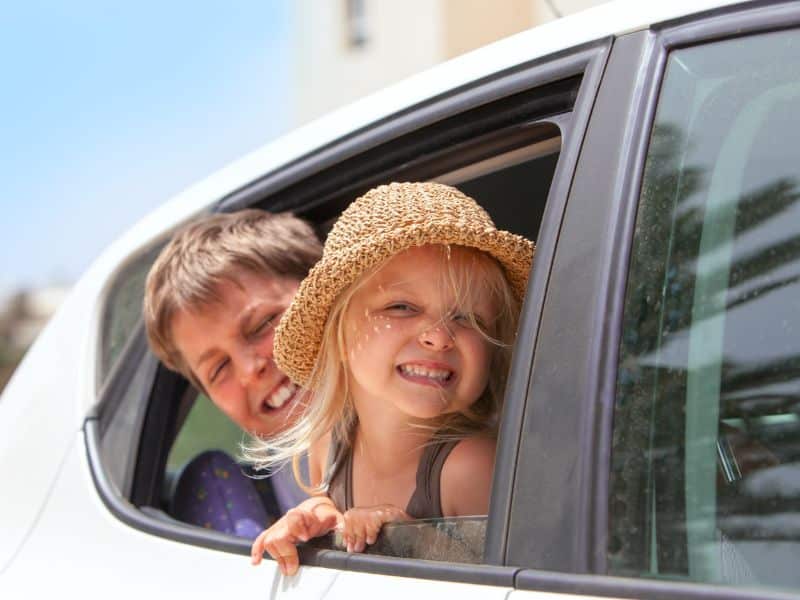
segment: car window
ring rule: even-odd
[[[800,33],[784,31],[678,49],[669,55],[645,167],[626,294],[615,403],[609,507],[608,564],[610,573],[635,576],[680,578],[701,582],[800,588],[800,484],[800,416],[797,392],[800,373],[800,161],[797,107],[800,100]]]
[[[100,440],[100,455],[109,480],[124,497],[130,494],[136,462],[136,451],[147,406],[146,401],[155,371],[155,363],[147,358],[143,350],[145,343],[141,323],[144,286],[147,273],[161,247],[156,247],[136,256],[116,274],[111,283],[104,307],[99,340],[97,368],[97,381],[99,390],[109,382],[115,387],[106,396],[99,410],[101,417]],[[116,377],[110,377],[114,371],[119,371]]]
[[[487,173],[480,163],[455,173],[445,174],[435,179],[454,185],[477,200],[490,214],[498,227],[536,239],[549,190],[558,161],[561,142],[559,129],[553,128],[556,136],[523,152],[511,153],[504,162],[500,156],[490,159],[493,169]],[[384,526],[376,543],[365,550],[365,554],[440,561],[477,564],[483,562],[487,520],[486,516],[421,519]],[[317,542],[320,547],[342,550],[346,548],[337,534]]]
[[[472,196],[489,211],[498,226],[535,238],[558,160],[561,141],[559,127],[548,125],[552,137],[527,148],[471,165],[467,168],[442,174],[435,179],[455,185]],[[368,554],[470,563],[481,563],[486,525],[486,516],[468,519],[426,519],[384,528],[377,543],[366,550]],[[231,458],[240,463],[245,474],[250,471],[241,458],[241,444],[247,437],[204,396],[200,393],[183,421],[170,451],[163,480],[161,509],[170,514],[175,501],[174,494],[183,473],[196,457],[206,450],[222,450]],[[340,537],[333,535],[312,542],[315,547],[344,550]],[[253,480],[263,487],[265,480]]]
[[[98,371],[98,387],[104,383],[126,343],[130,338],[141,318],[146,276],[160,249],[160,246],[140,255],[122,269],[116,276],[110,288],[104,309],[100,342]]]
[[[486,531],[487,518],[483,516],[422,519],[405,522],[389,523],[383,526],[376,543],[365,549],[364,554],[378,555],[427,560],[446,560],[459,563],[478,564],[483,561],[483,543]],[[334,532],[323,537],[311,541],[309,545],[320,548],[347,551],[341,532]]]

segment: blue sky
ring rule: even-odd
[[[0,237],[5,245],[0,272],[0,296],[16,288],[76,280],[105,246],[148,211],[201,178],[286,131],[291,124],[290,55],[291,0],[243,0],[233,3],[189,1],[118,3],[77,1],[73,2],[29,2],[7,4],[0,15],[0,74],[3,92],[0,96],[0,211]]]

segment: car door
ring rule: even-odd
[[[797,240],[800,235],[800,163],[796,145],[800,99],[800,10],[797,3],[755,3],[659,25],[615,39],[578,164],[557,247],[537,340],[514,482],[504,561],[530,567],[518,573],[512,598],[534,597],[541,589],[622,597],[719,598],[788,598],[798,593],[798,488],[794,486],[800,430],[796,409],[798,338]]]

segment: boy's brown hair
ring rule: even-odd
[[[176,346],[172,331],[172,322],[175,315],[184,311],[196,311],[222,300],[218,294],[219,283],[236,280],[236,271],[244,271],[265,277],[287,277],[301,281],[321,256],[321,244],[312,227],[306,222],[288,213],[273,214],[259,209],[246,209],[231,213],[210,215],[192,223],[177,232],[161,252],[149,271],[146,282],[143,312],[148,339],[152,350],[167,367],[181,373],[199,389],[203,389]]]

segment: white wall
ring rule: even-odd
[[[293,70],[294,126],[303,124],[329,111],[432,66],[459,53],[539,24],[600,4],[609,0],[529,0],[529,4],[524,0],[360,0],[363,7],[363,30],[367,39],[362,47],[352,47],[348,42],[346,12],[348,0],[294,0],[295,33],[292,59],[295,66]]]
[[[295,124],[301,124],[319,116],[330,110],[434,65],[440,61],[439,41],[441,37],[438,1],[428,0],[364,0],[364,22],[367,39],[363,48],[349,47],[346,39],[345,0],[297,0],[295,4],[297,30],[295,48],[297,68],[295,72],[296,115]]]

